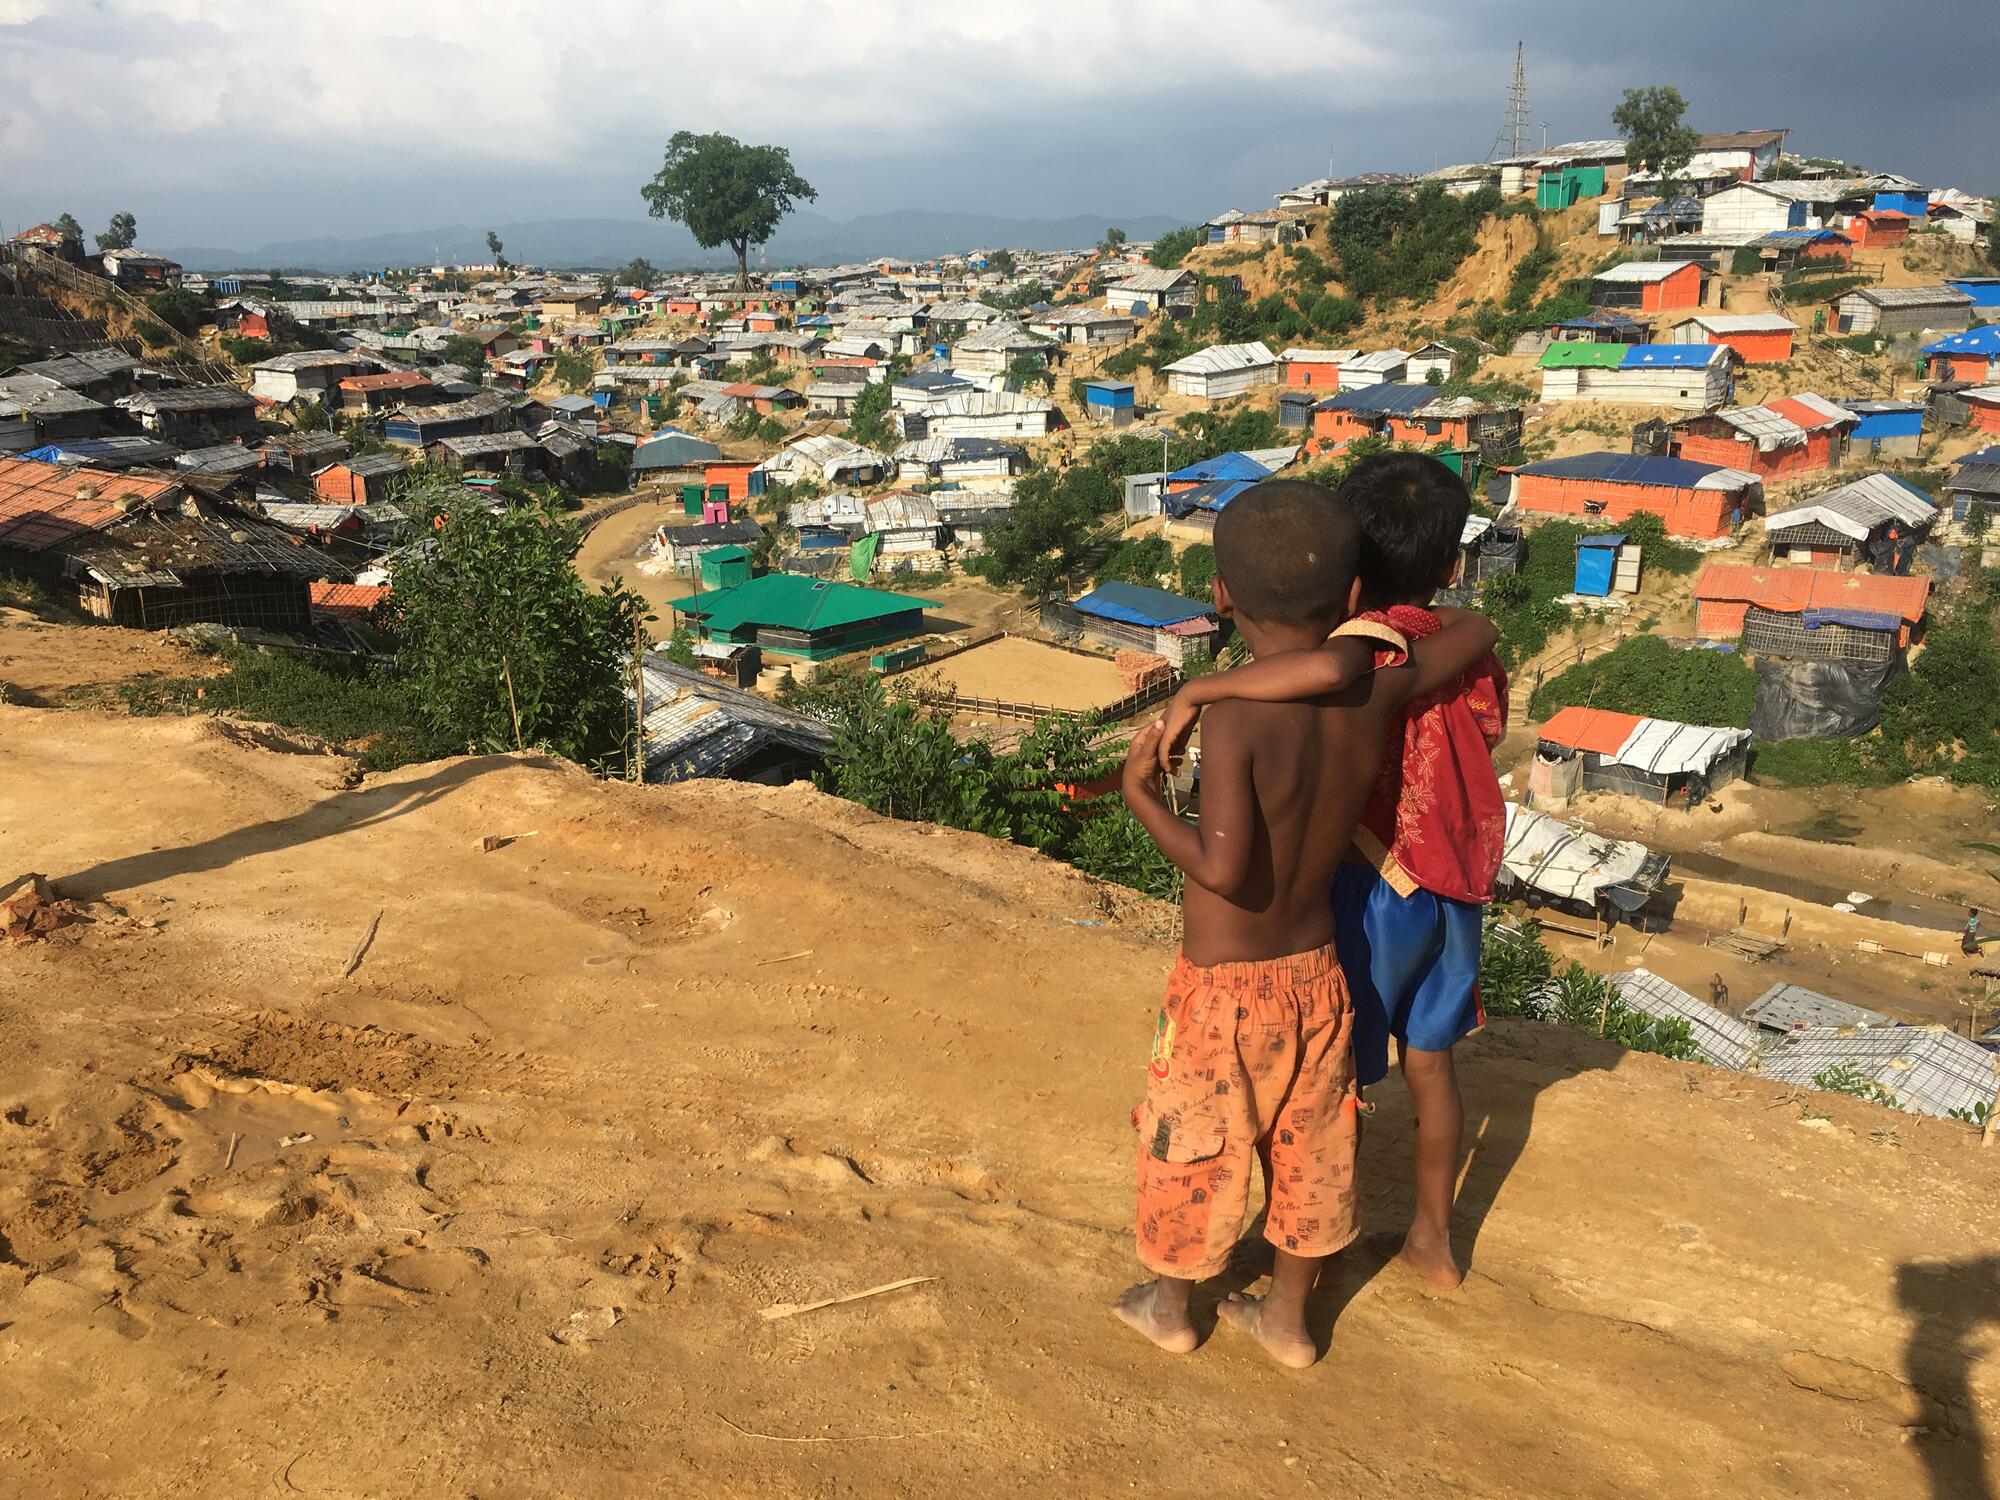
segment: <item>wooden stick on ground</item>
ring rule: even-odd
[[[233,1161],[241,1138],[240,1133],[232,1132],[223,1169],[227,1173],[233,1166]]]
[[[772,1442],[808,1444],[902,1440],[914,1437],[928,1437],[940,1435],[938,1431],[918,1433],[904,1433],[790,1436],[762,1433],[745,1428],[720,1413],[710,1413],[718,1420],[742,1436]]]
[[[933,1276],[919,1276],[890,1282],[847,1295],[801,1304],[779,1303],[761,1310],[760,1317],[766,1321],[776,1321],[808,1312],[862,1300],[909,1287],[938,1280]]]
[[[795,960],[811,955],[814,950],[808,949],[792,953],[758,960],[759,966],[781,963]]]
[[[350,976],[357,970],[371,946],[386,910],[378,910],[339,976],[343,979]]]

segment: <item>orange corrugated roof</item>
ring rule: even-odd
[[[1824,427],[1838,426],[1845,419],[1816,410],[1811,406],[1792,397],[1779,397],[1764,403],[1767,409],[1774,411],[1808,432],[1816,431]]]
[[[311,605],[314,609],[339,618],[358,618],[366,615],[389,591],[388,586],[316,581],[309,585]]]
[[[404,371],[393,371],[345,378],[340,383],[340,389],[366,392],[367,391],[406,389],[429,385],[430,379],[417,370]]]
[[[0,545],[30,551],[41,550],[84,532],[101,530],[122,518],[127,511],[121,503],[127,496],[154,502],[181,489],[178,481],[129,475],[83,467],[68,467],[18,459],[0,459]]]
[[[1539,738],[1583,751],[1614,755],[1643,721],[1639,716],[1569,705],[1556,713],[1538,731]]]
[[[1790,568],[1769,569],[1719,563],[1709,565],[1699,576],[1693,593],[1697,600],[1741,601],[1782,613],[1796,613],[1811,609],[1856,609],[1896,615],[1913,624],[1925,614],[1930,583],[1926,578],[1865,574],[1822,569]]]

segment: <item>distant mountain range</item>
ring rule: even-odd
[[[838,220],[803,211],[786,220],[765,251],[772,266],[836,264],[884,257],[925,258],[984,248],[1055,250],[1095,245],[1109,226],[1121,227],[1132,240],[1149,240],[1188,221],[1162,215],[1038,218],[905,210]],[[490,261],[485,227],[453,226],[352,238],[325,237],[272,242],[252,249],[199,246],[161,247],[160,251],[194,270],[302,270],[348,272],[393,267]],[[612,269],[642,255],[661,269],[734,266],[727,248],[705,252],[678,224],[652,220],[556,219],[493,225],[510,260],[525,264]]]

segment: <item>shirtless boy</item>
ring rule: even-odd
[[[1244,1226],[1254,1159],[1262,1158],[1270,1194],[1265,1231],[1277,1260],[1267,1297],[1232,1296],[1219,1311],[1282,1364],[1303,1369],[1318,1357],[1304,1322],[1304,1301],[1325,1258],[1352,1241],[1359,1229],[1354,1173],[1358,1130],[1351,1005],[1334,949],[1334,915],[1326,894],[1369,797],[1389,728],[1412,695],[1432,689],[1465,664],[1438,650],[1435,663],[1363,674],[1351,685],[1302,702],[1218,702],[1205,723],[1199,823],[1182,822],[1161,797],[1157,723],[1134,737],[1123,770],[1124,799],[1165,854],[1185,873],[1183,943],[1158,1020],[1145,1101],[1138,1111],[1139,1260],[1157,1278],[1130,1289],[1115,1306],[1118,1316],[1168,1352],[1189,1353],[1198,1341],[1188,1310],[1194,1283],[1222,1271]],[[1359,530],[1330,491],[1299,481],[1269,481],[1241,494],[1216,520],[1214,601],[1260,660],[1319,649],[1353,605]]]

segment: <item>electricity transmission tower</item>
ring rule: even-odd
[[[1528,103],[1522,42],[1517,41],[1516,57],[1512,79],[1498,132],[1488,160],[1518,156],[1531,147],[1531,114]]]

